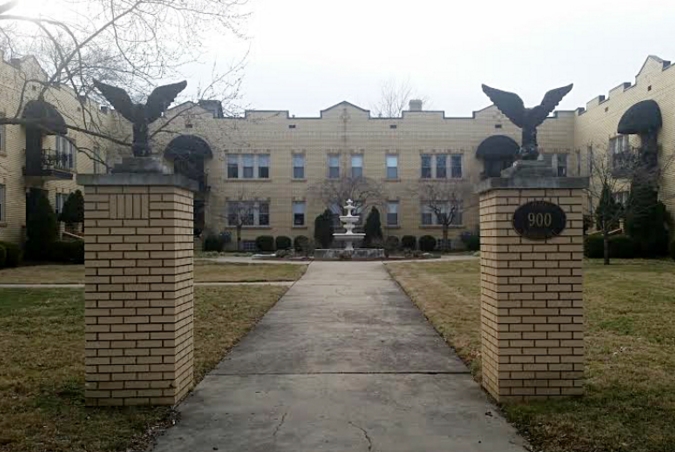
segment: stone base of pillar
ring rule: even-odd
[[[538,399],[583,394],[584,356],[583,294],[582,288],[583,238],[583,215],[584,189],[589,182],[584,178],[495,178],[484,181],[478,189],[480,196],[482,385],[497,401]],[[560,207],[565,214],[566,222],[564,230],[558,235],[547,239],[535,240],[520,235],[514,227],[513,220],[516,209],[531,201],[547,201]]]
[[[194,184],[180,175],[162,174],[118,174],[107,175],[79,175],[78,182],[85,186],[85,240],[86,404],[93,406],[148,405],[176,405],[193,386],[193,198]]]

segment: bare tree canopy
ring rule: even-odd
[[[381,90],[380,97],[372,109],[378,117],[394,118],[402,116],[402,112],[408,107],[410,100],[416,97],[425,102],[428,100],[424,97],[416,96],[412,87],[409,81],[399,82],[394,79],[389,79],[381,84]]]
[[[326,208],[330,208],[337,205],[341,208],[346,204],[347,200],[352,199],[360,212],[364,212],[368,207],[382,205],[385,199],[385,192],[382,184],[373,179],[364,177],[343,177],[336,179],[327,179],[317,184],[311,188],[310,192],[323,203]]]
[[[109,125],[103,127],[96,102],[102,100],[93,83],[94,79],[109,83],[128,92],[132,101],[141,102],[159,84],[184,79],[184,72],[195,65],[208,63],[207,43],[212,37],[242,39],[241,27],[247,16],[243,10],[244,0],[54,0],[50,7],[56,5],[54,17],[44,17],[39,13],[19,14],[12,1],[0,4],[0,48],[6,57],[22,73],[15,83],[21,91],[18,95],[19,103],[15,111],[7,113],[0,123],[27,125],[31,120],[22,116],[25,105],[35,99],[56,103],[56,108],[65,118],[67,128],[125,147],[130,147],[130,134],[111,133]],[[214,64],[211,70],[211,77],[206,86],[195,87],[194,97],[222,102],[224,111],[237,110],[243,58],[222,68]],[[77,109],[67,106],[80,105]]]

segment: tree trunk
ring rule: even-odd
[[[237,251],[242,251],[241,246],[241,226],[237,226],[236,230],[237,236]]]
[[[610,264],[609,243],[609,231],[606,227],[603,230],[603,241],[604,261],[604,265],[608,265]]]
[[[441,249],[444,253],[448,251],[448,229],[449,229],[447,225],[445,225],[444,224],[442,233],[443,237],[443,243]]]

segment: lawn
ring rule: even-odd
[[[175,413],[167,407],[141,408],[84,408],[84,307],[82,291],[63,289],[0,289],[0,414],[0,452],[124,451],[131,447],[137,450],[145,450],[148,430],[170,423]],[[196,288],[195,305],[195,376],[199,381],[285,292],[287,288],[276,286],[229,286]]]
[[[502,406],[506,415],[531,442],[535,450],[549,452],[658,452],[675,451],[675,264],[671,261],[614,261],[610,267],[595,261],[586,261],[584,295],[586,320],[586,394],[583,398],[523,403],[512,403]],[[479,267],[476,261],[414,264],[389,264],[389,270],[446,340],[471,367],[476,377],[480,375],[479,288]]]
[[[195,261],[195,282],[256,282],[279,281],[294,281],[301,277],[306,269],[306,265],[286,264],[276,264],[220,263],[204,261]],[[0,270],[0,284],[47,284],[84,283],[84,265],[37,265],[14,268],[8,268]]]

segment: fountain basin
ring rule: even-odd
[[[314,253],[314,260],[343,260],[346,258],[352,260],[380,260],[385,259],[384,249],[365,249],[358,248],[350,251],[339,249],[316,249]]]

